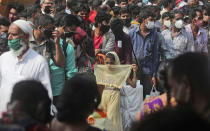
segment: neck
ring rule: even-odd
[[[197,31],[199,27],[192,23],[190,25],[193,32],[196,32]]]
[[[95,35],[98,36],[102,35],[102,34],[99,28],[97,27],[95,30]]]
[[[27,47],[19,57],[18,55],[18,60],[21,60],[24,54],[28,51],[29,47],[27,45]]]
[[[140,24],[140,28],[141,32],[145,32],[144,33],[148,32],[148,30],[145,26],[144,24]]]

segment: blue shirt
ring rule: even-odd
[[[66,50],[65,67],[63,68],[57,67],[54,63],[52,59],[50,59],[50,73],[51,84],[53,95],[54,96],[59,96],[64,86],[65,81],[65,77],[66,79],[70,79],[77,71],[77,69],[75,65],[75,55],[74,50],[71,44],[68,43]],[[63,41],[61,38],[60,43],[62,49],[63,47]]]
[[[134,29],[130,30],[129,35],[131,37],[133,46],[133,49],[136,56],[139,64],[140,64],[140,68],[142,68],[144,74],[152,74],[154,77],[156,74],[156,72],[159,59],[158,51],[159,47],[159,37],[157,31],[153,30],[147,33],[146,37],[144,38],[140,31],[140,28],[132,28]]]

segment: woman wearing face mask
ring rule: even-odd
[[[182,18],[175,18],[176,14],[173,14],[173,21],[171,29],[169,28],[161,32],[165,40],[165,43],[163,47],[162,45],[162,48],[164,52],[164,56],[166,60],[174,58],[179,55],[189,51],[194,51],[194,46],[192,42],[189,38],[189,36],[183,28],[184,28],[184,20],[183,22]],[[165,24],[167,24],[166,22]]]
[[[195,47],[195,51],[198,52],[208,55],[208,49],[207,45],[208,41],[208,37],[206,31],[202,28],[203,22],[203,17],[202,10],[201,10],[198,8],[194,8],[190,10],[189,14],[190,20],[191,18],[191,23],[185,26],[185,28],[187,32],[188,33],[189,33],[191,41],[193,41],[193,43]]]
[[[102,85],[104,86],[104,90],[103,90],[101,103],[99,107],[100,108],[104,110],[107,114],[108,123],[105,126],[107,130],[114,131],[122,131],[122,120],[120,110],[120,91],[124,83],[126,83],[135,89],[136,85],[136,77],[137,67],[136,65],[120,65],[120,61],[116,53],[114,52],[108,52],[106,55],[105,61],[105,65],[95,65],[95,72],[96,80],[98,85]],[[133,66],[133,76],[132,80],[128,78],[130,74],[132,66]]]
[[[96,29],[93,31],[92,36],[93,42],[94,40],[95,54],[96,54],[100,53],[105,54],[110,51],[112,51],[114,50],[115,40],[114,34],[110,31],[109,20],[110,22],[111,17],[112,16],[105,12],[98,12],[96,17],[95,20],[95,25]]]

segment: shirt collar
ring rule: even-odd
[[[142,34],[141,33],[139,26],[136,30],[136,33]],[[152,30],[148,32],[147,31],[146,36],[150,34],[152,31]]]
[[[30,53],[32,50],[30,47],[23,55],[21,59],[17,61],[19,62],[24,61],[27,57],[28,55],[29,57]],[[17,59],[18,59],[18,58],[17,57]]]

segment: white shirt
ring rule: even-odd
[[[47,61],[40,55],[33,50],[34,49],[29,49],[23,56],[21,60],[17,60],[19,59],[17,57],[13,55],[11,51],[9,51],[5,53],[0,56],[0,113],[4,111],[6,111],[7,104],[10,100],[11,92],[12,94],[13,87],[16,83],[22,80],[36,80],[41,82],[45,87],[48,91],[49,97],[52,98],[52,92],[50,83],[49,68]]]

